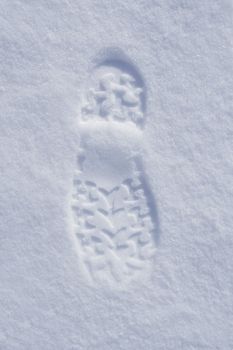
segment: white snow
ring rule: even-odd
[[[232,0],[137,0],[0,0],[0,99],[1,103],[0,156],[0,350],[7,350],[110,350],[195,350],[232,350],[233,346],[233,131],[232,75],[233,5]],[[149,191],[145,193],[155,200],[157,212],[152,214],[156,227],[154,244],[156,249],[154,260],[150,261],[150,276],[141,275],[124,285],[101,282],[89,283],[82,270],[72,224],[71,199],[79,149],[84,135],[92,148],[108,144],[107,158],[98,158],[107,176],[120,164],[115,173],[116,178],[128,172],[125,159],[134,152],[139,152],[143,159],[144,175]],[[137,82],[143,86],[146,102],[144,128],[139,130],[133,123],[107,125],[98,121],[80,126],[80,110],[84,92],[95,73],[95,67],[109,61],[120,60],[135,68]],[[92,159],[93,174],[99,174],[97,159]]]

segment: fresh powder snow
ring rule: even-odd
[[[233,79],[233,0],[99,0],[0,0],[0,98],[1,104],[0,159],[1,180],[0,185],[0,350],[233,350]]]

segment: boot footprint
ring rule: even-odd
[[[94,71],[84,94],[79,117],[80,143],[76,173],[73,183],[72,207],[74,232],[78,245],[78,254],[84,267],[84,272],[94,281],[107,280],[119,283],[129,282],[141,277],[151,268],[156,246],[155,240],[156,232],[156,216],[153,208],[152,197],[148,190],[144,172],[140,161],[142,157],[143,128],[145,121],[145,88],[138,72],[127,64],[113,61],[101,65]]]

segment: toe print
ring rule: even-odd
[[[125,121],[131,121],[139,125],[143,122],[143,108],[142,99],[143,89],[138,81],[131,75],[113,67],[106,67],[99,79],[95,82],[95,87],[90,87],[86,93],[84,105],[81,112],[83,120],[98,119]],[[113,72],[107,72],[110,68]]]

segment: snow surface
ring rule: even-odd
[[[0,187],[0,350],[90,350],[94,349],[113,350],[233,349],[233,131],[232,76],[233,4],[231,0],[137,0],[0,0],[0,98],[1,102],[0,157],[1,182]],[[145,169],[158,212],[158,240],[150,278],[146,283],[138,279],[125,288],[114,288],[104,284],[90,286],[82,274],[71,228],[70,213],[70,198],[80,139],[78,116],[83,88],[90,79],[94,65],[109,57],[114,58],[114,52],[121,52],[135,64],[145,84],[147,102],[145,126],[142,133]]]

